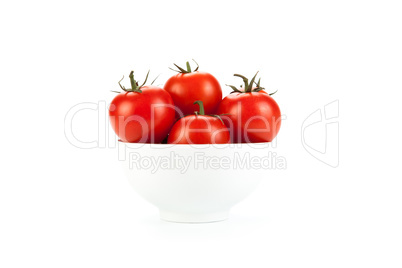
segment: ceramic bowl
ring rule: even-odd
[[[257,144],[194,145],[144,144],[139,144],[119,142],[118,148],[119,158],[123,165],[126,174],[130,183],[136,192],[159,209],[161,219],[173,222],[198,223],[220,221],[227,219],[231,208],[236,204],[244,199],[255,189],[266,172],[266,168],[259,166],[258,162],[267,157],[268,149],[267,144],[263,143]]]

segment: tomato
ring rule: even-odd
[[[235,143],[247,143],[270,142],[276,137],[281,125],[281,114],[279,106],[271,96],[269,96],[275,93],[270,94],[266,93],[260,85],[260,79],[257,84],[255,81],[256,73],[249,85],[248,79],[241,75],[234,75],[243,78],[245,85],[244,89],[238,89],[233,86],[230,86],[234,91],[229,95],[223,99],[218,108],[218,114],[225,114],[221,117],[230,131],[232,140]],[[255,82],[256,87],[252,87]]]
[[[173,76],[165,83],[164,88],[171,95],[175,105],[179,110],[179,117],[191,114],[198,108],[194,103],[195,101],[199,100],[203,102],[206,115],[207,114],[215,114],[219,104],[222,99],[222,91],[219,83],[217,79],[209,73],[197,71],[198,67],[192,72],[189,64],[187,61],[187,71],[174,64],[179,69],[178,74]]]
[[[199,112],[195,112],[195,115],[186,116],[177,121],[172,128],[169,134],[168,139],[168,144],[224,144],[230,142],[230,136],[229,131],[225,125],[219,117],[215,115],[205,115],[204,110],[203,104],[200,100],[193,103],[199,105]]]
[[[143,86],[147,79],[140,87],[134,79],[133,72],[130,72],[130,78],[132,89],[126,89],[120,85],[124,92],[118,94],[111,103],[109,110],[110,121],[113,129],[122,141],[136,143],[160,143],[167,135],[175,119],[175,115],[174,104],[172,99],[168,92],[159,87],[153,86]]]

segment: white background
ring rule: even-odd
[[[2,1],[0,5],[0,93],[1,134],[0,145],[0,267],[402,267],[402,178],[400,170],[402,65],[401,8],[399,1],[87,1]],[[232,210],[231,218],[225,222],[196,225],[166,223],[159,220],[157,209],[144,201],[131,189],[118,163],[115,148],[78,149],[69,143],[64,134],[64,117],[72,106],[85,102],[111,102],[119,79],[133,68],[140,81],[151,68],[151,77],[161,73],[158,83],[162,84],[174,73],[167,68],[175,62],[181,65],[192,58],[199,62],[201,70],[214,74],[222,84],[240,84],[232,73],[240,73],[251,76],[259,69],[264,87],[280,90],[274,96],[286,117],[278,137],[276,151],[287,159],[287,170],[270,172],[253,195]],[[339,106],[339,167],[333,168],[312,157],[304,148],[301,141],[301,124],[312,112],[337,99]],[[92,141],[98,138],[98,112],[89,110],[76,115],[72,128],[79,140]],[[311,147],[320,147],[325,140],[325,126],[309,130]]]

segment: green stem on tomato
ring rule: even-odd
[[[176,64],[174,63],[173,65],[179,70],[176,70],[172,68],[168,68],[176,72],[180,73],[185,74],[198,71],[199,67],[198,63],[193,59],[193,60],[196,63],[197,67],[192,72],[191,67],[189,62],[187,60],[186,65],[186,69],[182,68]]]
[[[259,71],[257,71],[257,72],[254,76],[250,82],[249,87],[247,91],[247,92],[251,92],[252,90],[255,79]]]
[[[189,73],[191,73],[191,68],[189,63],[187,60],[186,65],[188,74]]]
[[[205,115],[205,113],[203,103],[203,102],[199,100],[197,101],[196,101],[192,104],[197,104],[199,106],[199,110],[198,114],[201,115]]]
[[[137,85],[135,80],[134,79],[134,71],[131,71],[129,76],[132,89],[132,91],[136,91],[137,89]]]
[[[240,88],[242,89],[237,89],[236,87],[231,85],[226,85],[230,87],[231,87],[233,91],[230,93],[245,93],[258,92],[264,89],[264,88],[260,86],[261,78],[258,79],[258,82],[256,82],[256,77],[259,72],[257,70],[257,72],[250,81],[245,76],[238,74],[234,74],[234,76],[242,78],[242,79],[244,83],[244,91],[242,91],[243,88],[241,84]],[[255,83],[257,87],[253,88],[253,86]]]

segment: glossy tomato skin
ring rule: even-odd
[[[175,123],[171,130],[169,134],[168,141],[169,144],[225,144],[230,142],[230,135],[229,131],[223,122],[217,118],[212,116],[202,115],[191,115],[182,118]]]
[[[217,79],[209,73],[195,71],[197,72],[185,73],[180,73],[171,77],[165,84],[164,89],[171,95],[175,105],[179,108],[182,113],[179,117],[191,114],[199,107],[194,104],[195,101],[199,100],[203,102],[205,111],[205,114],[215,114],[219,104],[222,99],[222,91],[219,83]]]
[[[113,129],[122,141],[134,143],[160,143],[167,135],[174,122],[175,116],[174,105],[171,97],[164,89],[154,86],[141,86],[142,93],[136,92],[124,92],[117,95],[111,103],[109,110],[110,121]]]
[[[276,137],[281,125],[281,113],[278,105],[273,98],[269,96],[266,92],[262,90],[258,92],[240,93],[232,93],[223,99],[218,109],[218,114],[228,114],[221,117],[229,129],[231,134],[232,142],[237,143],[247,143],[270,142]]]

